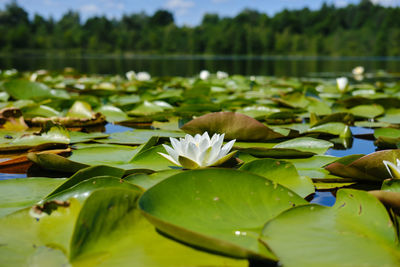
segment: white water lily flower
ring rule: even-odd
[[[200,79],[205,80],[207,80],[210,76],[210,72],[207,70],[202,70],[199,75]]]
[[[336,79],[338,89],[340,90],[338,91],[344,92],[346,91],[348,84],[348,78],[344,77],[341,77]]]
[[[396,161],[397,165],[389,161],[384,160],[383,162],[392,178],[400,179],[400,161],[398,158]]]
[[[236,140],[233,140],[222,146],[224,137],[225,134],[214,134],[211,139],[206,131],[203,135],[197,134],[194,137],[188,134],[185,137],[178,140],[174,138],[170,138],[172,147],[165,145],[163,145],[168,154],[158,152],[161,155],[172,163],[178,166],[181,166],[186,169],[195,169],[205,167],[218,166],[230,159],[235,155],[236,151],[234,151],[228,154]]]
[[[132,71],[129,71],[125,74],[127,79],[130,81],[134,80],[136,78],[136,74],[135,72],[131,70]]]
[[[149,73],[147,72],[139,72],[138,74],[137,72],[136,78],[137,80],[142,81],[147,81],[151,79],[151,77]]]
[[[364,71],[365,71],[364,67],[360,66],[355,67],[352,71],[353,75],[363,75]]]
[[[227,72],[219,71],[218,70],[216,74],[218,79],[223,79],[228,77],[229,76]]]

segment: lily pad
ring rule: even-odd
[[[371,105],[361,105],[354,107],[349,110],[349,112],[358,117],[368,118],[372,119],[383,114],[385,111],[383,107],[379,105],[375,104]]]
[[[57,179],[41,178],[38,177],[34,178],[24,178],[18,179],[0,180],[0,217],[7,215],[14,212],[25,208],[30,207],[37,203],[41,200],[50,192],[65,181],[65,179]]]
[[[302,197],[305,197],[315,192],[313,183],[310,178],[299,175],[294,165],[290,162],[272,159],[262,159],[260,160],[255,160],[245,164],[239,168],[240,170],[247,171],[252,173],[257,174],[282,185],[290,189]]]
[[[332,143],[328,141],[317,139],[309,137],[298,137],[300,138],[296,138],[286,141],[282,142],[274,146],[274,148],[295,149],[304,152],[309,152],[317,154],[324,154],[330,147],[334,147]]]
[[[349,126],[345,125],[344,123],[338,122],[331,122],[329,123],[321,124],[313,127],[307,130],[308,133],[321,133],[326,134],[335,135],[339,136],[343,138],[348,138],[352,136],[351,130],[350,130]]]
[[[179,240],[197,247],[240,258],[260,258],[272,260],[278,259],[267,248],[261,247],[258,241],[258,235],[264,223],[283,211],[297,205],[306,203],[303,199],[291,191],[264,178],[250,173],[235,170],[223,169],[204,169],[184,172],[173,176],[152,187],[144,193],[140,199],[139,204],[145,215],[159,230]]]
[[[388,109],[383,116],[378,119],[380,123],[381,122],[382,122],[394,124],[399,124],[400,122],[400,109]]]
[[[172,131],[158,130],[135,129],[131,131],[111,133],[108,139],[96,140],[101,143],[120,144],[125,144],[134,145],[146,143],[151,137],[155,136],[165,138],[173,137],[176,138],[186,136],[183,132]]]
[[[227,112],[219,112],[217,113],[211,113],[197,118],[183,125],[181,129],[186,132],[193,135],[196,134],[202,134],[206,131],[211,135],[218,133],[220,134],[225,133],[225,139],[235,139],[241,141],[265,141],[282,137],[284,136],[274,131],[251,117],[239,113]]]
[[[96,108],[96,112],[99,112],[103,114],[108,122],[112,122],[124,121],[128,119],[129,118],[127,114],[123,111],[117,107],[110,105],[104,105],[97,109]]]
[[[305,205],[288,210],[266,224],[261,237],[262,242],[275,252],[284,266],[398,266],[400,259],[400,254],[397,243],[397,234],[392,222],[384,206],[375,198],[366,192],[346,189],[338,192],[336,203],[333,207],[326,207],[315,205]]]
[[[55,190],[48,194],[46,198],[48,198],[63,191],[72,187],[83,181],[88,180],[88,179],[100,176],[104,176],[106,175],[112,177],[121,178],[124,174],[124,170],[108,166],[97,165],[99,166],[95,166],[82,169],[78,171],[73,175],[66,181],[58,187]]]
[[[65,128],[58,126],[54,126],[47,130],[46,130],[39,134],[31,134],[21,135],[15,139],[11,139],[11,142],[7,143],[0,143],[0,151],[25,150],[31,148],[43,146],[66,145],[70,143],[70,137],[68,132]]]
[[[51,92],[51,89],[43,83],[32,82],[25,80],[13,80],[4,83],[3,86],[8,94],[15,99],[19,100],[22,99],[41,100],[45,99],[54,98],[54,96]]]

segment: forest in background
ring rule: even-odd
[[[298,10],[284,10],[272,16],[254,10],[246,9],[234,17],[221,17],[216,14],[205,14],[200,24],[196,26],[176,26],[172,13],[165,10],[158,10],[154,14],[138,13],[125,15],[118,19],[109,19],[104,16],[98,16],[82,21],[78,12],[70,11],[66,13],[58,20],[43,17],[37,14],[31,16],[13,0],[0,11],[0,52],[7,53],[18,51],[64,51],[84,53],[121,53],[125,52],[141,54],[218,55],[288,55],[311,56],[317,55],[332,56],[400,56],[400,8],[386,7],[375,5],[368,0],[362,0],[359,4],[338,8],[333,5],[323,4],[319,10],[302,9]]]

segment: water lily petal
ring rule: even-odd
[[[200,168],[200,165],[196,164],[198,163],[188,158],[183,156],[179,156],[179,161],[181,166],[186,169],[195,169]]]
[[[175,162],[178,162],[178,159],[179,155],[177,151],[168,146],[163,144],[164,149],[166,150],[169,155],[173,158]]]
[[[183,153],[182,146],[182,139],[180,143],[177,139],[171,137],[170,140],[171,144],[173,148],[177,153],[177,154],[181,154]]]
[[[383,162],[392,178],[400,179],[400,168],[393,163],[385,160]]]
[[[229,141],[228,143],[223,146],[219,154],[219,158],[224,156],[230,151],[234,144],[236,140],[236,139]]]
[[[175,165],[180,166],[182,165],[180,164],[173,159],[170,155],[167,155],[163,153],[159,152],[156,152],[159,154],[169,161]]]
[[[186,155],[182,155],[198,163],[199,151],[198,147],[194,144],[196,143],[188,143],[188,146]]]
[[[211,165],[209,165],[210,167],[214,166],[218,166],[224,163],[233,157],[234,157],[237,152],[238,151],[232,151],[232,152],[219,159]]]
[[[208,148],[201,152],[200,156],[199,157],[199,162],[201,167],[204,167],[209,165],[208,163],[210,162],[210,158],[212,150],[212,148],[210,145]]]
[[[209,153],[208,160],[204,163],[208,166],[211,165],[216,161],[218,160],[218,156],[220,151],[220,147],[218,147],[214,145],[214,146],[211,147],[211,151]]]

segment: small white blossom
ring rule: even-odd
[[[129,71],[125,74],[127,79],[130,81],[134,80],[136,78],[136,74],[135,72],[131,70],[132,71]]]
[[[344,77],[341,77],[336,79],[338,89],[340,90],[338,91],[345,92],[348,86],[348,78]]]
[[[396,161],[397,165],[389,161],[384,160],[383,162],[392,178],[400,179],[400,161],[398,158]]]
[[[170,138],[172,147],[165,145],[163,145],[168,154],[158,153],[175,165],[188,169],[193,169],[211,166],[218,166],[230,159],[235,155],[236,151],[232,152],[228,154],[236,140],[233,140],[222,146],[224,137],[224,134],[214,134],[211,139],[206,131],[203,135],[197,134],[194,137],[188,134],[185,137],[178,140],[174,138]]]
[[[200,79],[205,80],[207,80],[210,76],[210,72],[207,70],[202,70],[199,75]]]
[[[364,67],[360,66],[355,67],[352,71],[353,75],[363,75],[365,70]]]
[[[218,79],[223,79],[228,77],[229,76],[228,73],[221,71],[217,71],[217,73],[216,74]]]
[[[138,74],[137,72],[136,78],[137,80],[142,81],[147,81],[151,79],[151,77],[149,73],[147,72],[139,72]]]

